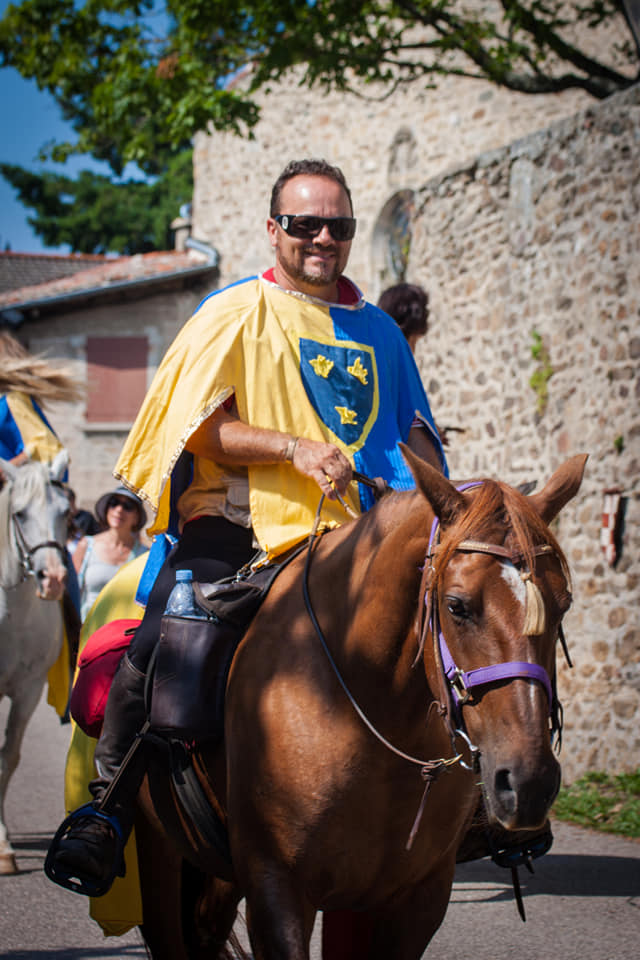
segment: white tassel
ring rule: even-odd
[[[525,617],[523,627],[523,634],[527,636],[539,636],[544,632],[546,624],[546,613],[544,603],[539,589],[531,578],[531,572],[521,573],[521,578],[524,582],[526,587],[526,596]]]

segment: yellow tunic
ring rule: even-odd
[[[189,437],[229,396],[234,395],[240,419],[253,425],[338,444],[348,456],[353,451],[325,425],[315,412],[300,379],[300,333],[325,345],[344,347],[345,341],[336,339],[331,311],[337,306],[291,294],[260,278],[252,278],[207,298],[170,347],[156,375],[117,464],[114,474],[158,512],[150,534],[164,532],[168,527],[170,475]],[[275,465],[255,465],[248,468],[251,521],[258,543],[271,555],[276,555],[307,536],[312,526],[319,499],[318,486],[285,463]],[[196,464],[196,482],[210,490],[223,489],[223,470],[208,460]],[[333,526],[346,521],[344,509],[336,502],[327,502],[322,518]],[[354,511],[359,512],[358,492],[354,483],[346,499]],[[339,308],[355,311],[359,306]]]
[[[20,433],[24,450],[30,459],[45,463],[52,463],[57,455],[63,448],[62,443],[44,420],[41,414],[34,406],[32,399],[26,394],[16,391],[11,391],[5,395],[6,404]]]
[[[111,889],[103,897],[90,899],[90,915],[102,928],[106,936],[117,936],[142,923],[142,908],[135,839],[133,831],[125,848],[126,876],[115,880]],[[144,610],[134,602],[138,582],[146,561],[146,555],[142,555],[121,568],[100,593],[83,624],[80,640],[80,653],[91,634],[105,624],[116,619],[142,618]],[[96,740],[85,734],[74,722],[65,771],[65,806],[68,813],[91,800],[87,785],[96,776],[93,761]]]

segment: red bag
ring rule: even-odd
[[[124,653],[130,644],[135,630],[140,624],[140,619],[118,619],[105,624],[90,636],[78,660],[78,671],[70,699],[70,714],[84,733],[95,738],[100,737],[106,703],[113,677]]]

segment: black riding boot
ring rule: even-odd
[[[124,875],[123,851],[133,824],[136,797],[144,774],[144,757],[136,737],[146,719],[144,692],[146,675],[136,669],[125,654],[114,677],[106,707],[102,733],[95,749],[95,762],[98,775],[89,786],[95,801],[70,816],[54,839],[49,857],[51,872],[47,871],[51,878],[80,892],[98,896],[107,892],[116,875]],[[124,766],[123,762],[133,744],[137,747],[131,751]]]

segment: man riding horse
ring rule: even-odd
[[[117,872],[121,872],[123,847],[132,825],[135,799],[144,771],[139,750],[104,801],[105,794],[145,719],[144,686],[151,655],[158,640],[160,621],[178,569],[191,569],[196,581],[212,582],[237,572],[260,548],[272,559],[309,535],[320,494],[326,497],[323,521],[333,527],[362,511],[374,503],[370,488],[353,480],[353,472],[383,479],[395,489],[409,489],[415,484],[397,445],[401,441],[445,473],[446,462],[416,365],[402,332],[386,314],[365,300],[356,286],[343,275],[356,227],[349,188],[341,171],[321,160],[290,162],[273,186],[267,230],[275,255],[275,267],[208,296],[170,347],[138,416],[116,468],[116,476],[155,510],[156,546],[165,542],[167,530],[178,537],[155,577],[142,623],[114,679],[95,756],[98,777],[91,783],[94,805],[72,819],[55,852],[55,868],[105,892]]]

